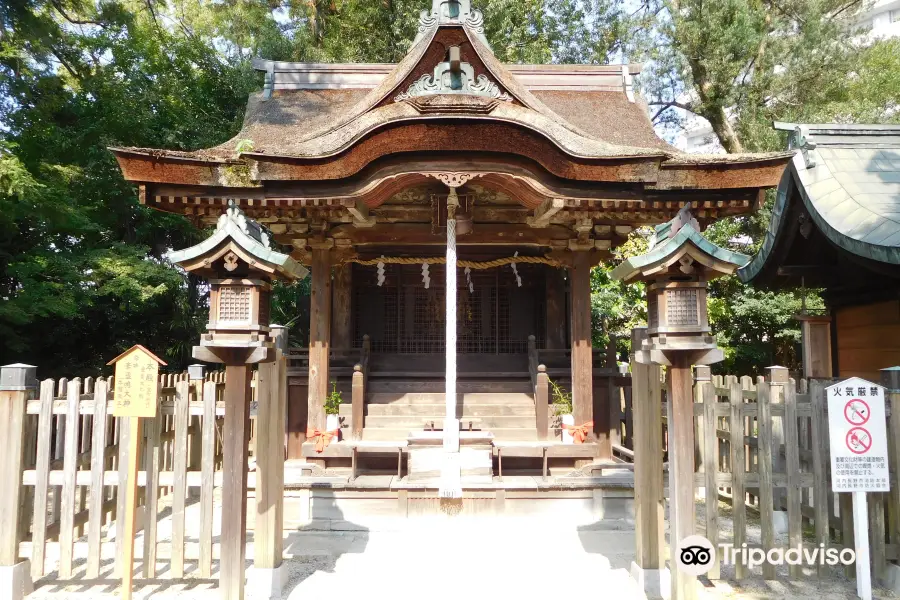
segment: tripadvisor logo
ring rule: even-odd
[[[826,548],[824,544],[811,548],[797,547],[785,549],[777,548],[766,551],[760,548],[750,548],[744,543],[739,549],[730,544],[720,544],[718,551],[709,540],[702,536],[694,535],[682,539],[677,548],[676,562],[679,569],[691,575],[698,576],[708,573],[715,565],[717,556],[721,556],[721,564],[742,564],[751,569],[767,563],[776,566],[787,565],[826,565],[830,566],[855,564],[856,552],[852,549]]]

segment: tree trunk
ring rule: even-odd
[[[723,107],[715,107],[710,110],[703,110],[702,114],[710,123],[714,132],[722,145],[728,153],[742,153],[743,149],[739,139]]]

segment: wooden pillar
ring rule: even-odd
[[[671,394],[669,398],[671,417],[669,425],[670,520],[671,576],[672,588],[671,599],[676,600],[693,600],[697,597],[696,578],[677,568],[675,559],[678,555],[678,543],[683,539],[694,534],[695,528],[694,489],[694,425],[691,365],[688,356],[678,356],[672,359],[672,365],[669,371],[671,379]]]
[[[19,521],[23,492],[22,479],[25,431],[26,403],[34,383],[34,368],[26,365],[10,365],[0,369],[0,438],[3,444],[3,455],[0,461],[0,482],[3,492],[0,496],[0,576],[0,597],[20,600],[31,591],[32,582],[29,562],[19,560],[19,544],[22,540],[23,529]]]
[[[324,430],[326,418],[324,404],[328,391],[331,312],[331,275],[330,252],[328,248],[313,248],[312,253],[312,262],[310,332],[308,408],[307,423],[308,427]]]
[[[223,600],[244,600],[246,542],[248,461],[250,425],[251,366],[235,359],[226,363],[226,378],[224,394],[225,406],[221,540],[220,585]],[[235,358],[245,356],[239,352],[234,352]]]
[[[820,316],[800,315],[796,317],[801,323],[803,377],[807,379],[818,378],[833,378],[832,363],[832,337],[831,333],[832,325],[831,316]]]
[[[545,334],[545,346],[549,349],[565,349],[567,345],[566,304],[566,283],[564,277],[564,270],[546,266],[545,271],[546,303]]]
[[[352,329],[352,264],[347,263],[335,268],[332,293],[331,342],[332,347],[342,349],[348,349],[352,347],[353,334]]]
[[[573,405],[573,413],[575,424],[580,426],[597,418],[608,420],[608,411],[601,411],[600,415],[594,415],[593,396],[593,370],[590,289],[590,276],[591,266],[590,257],[587,252],[574,252],[574,267],[571,271],[571,327],[572,337],[571,362]],[[611,456],[608,422],[600,431],[600,458],[607,458]]]
[[[644,571],[644,590],[648,596],[661,595],[661,570],[665,568],[664,545],[663,465],[660,366],[642,363],[632,360],[632,399],[634,430],[635,520],[636,554],[635,564]],[[646,328],[636,328],[632,334],[632,347],[639,349],[642,340],[646,338]]]
[[[256,458],[257,462],[255,491],[256,513],[254,536],[254,588],[262,593],[262,597],[280,598],[283,583],[280,571],[283,561],[283,517],[285,426],[287,394],[287,380],[285,351],[287,347],[287,329],[273,325],[272,333],[276,346],[276,358],[274,362],[258,365],[258,405]]]

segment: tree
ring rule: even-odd
[[[808,108],[825,106],[858,69],[866,54],[847,40],[853,33],[853,15],[865,4],[863,0],[789,0],[785,2],[734,0],[707,2],[700,0],[652,0],[644,3],[644,9],[656,17],[636,40],[635,51],[651,61],[649,76],[642,79],[653,106],[658,107],[655,117],[661,121],[678,121],[683,118],[677,109],[701,116],[708,120],[722,146],[729,152],[769,149],[779,140],[771,135],[756,136],[762,126],[770,129],[773,118],[798,119],[810,112]]]

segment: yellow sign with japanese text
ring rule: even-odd
[[[158,378],[159,366],[166,364],[142,346],[138,345],[133,347],[109,363],[115,365],[114,398],[114,409],[113,414],[118,417],[156,417],[158,409]]]

